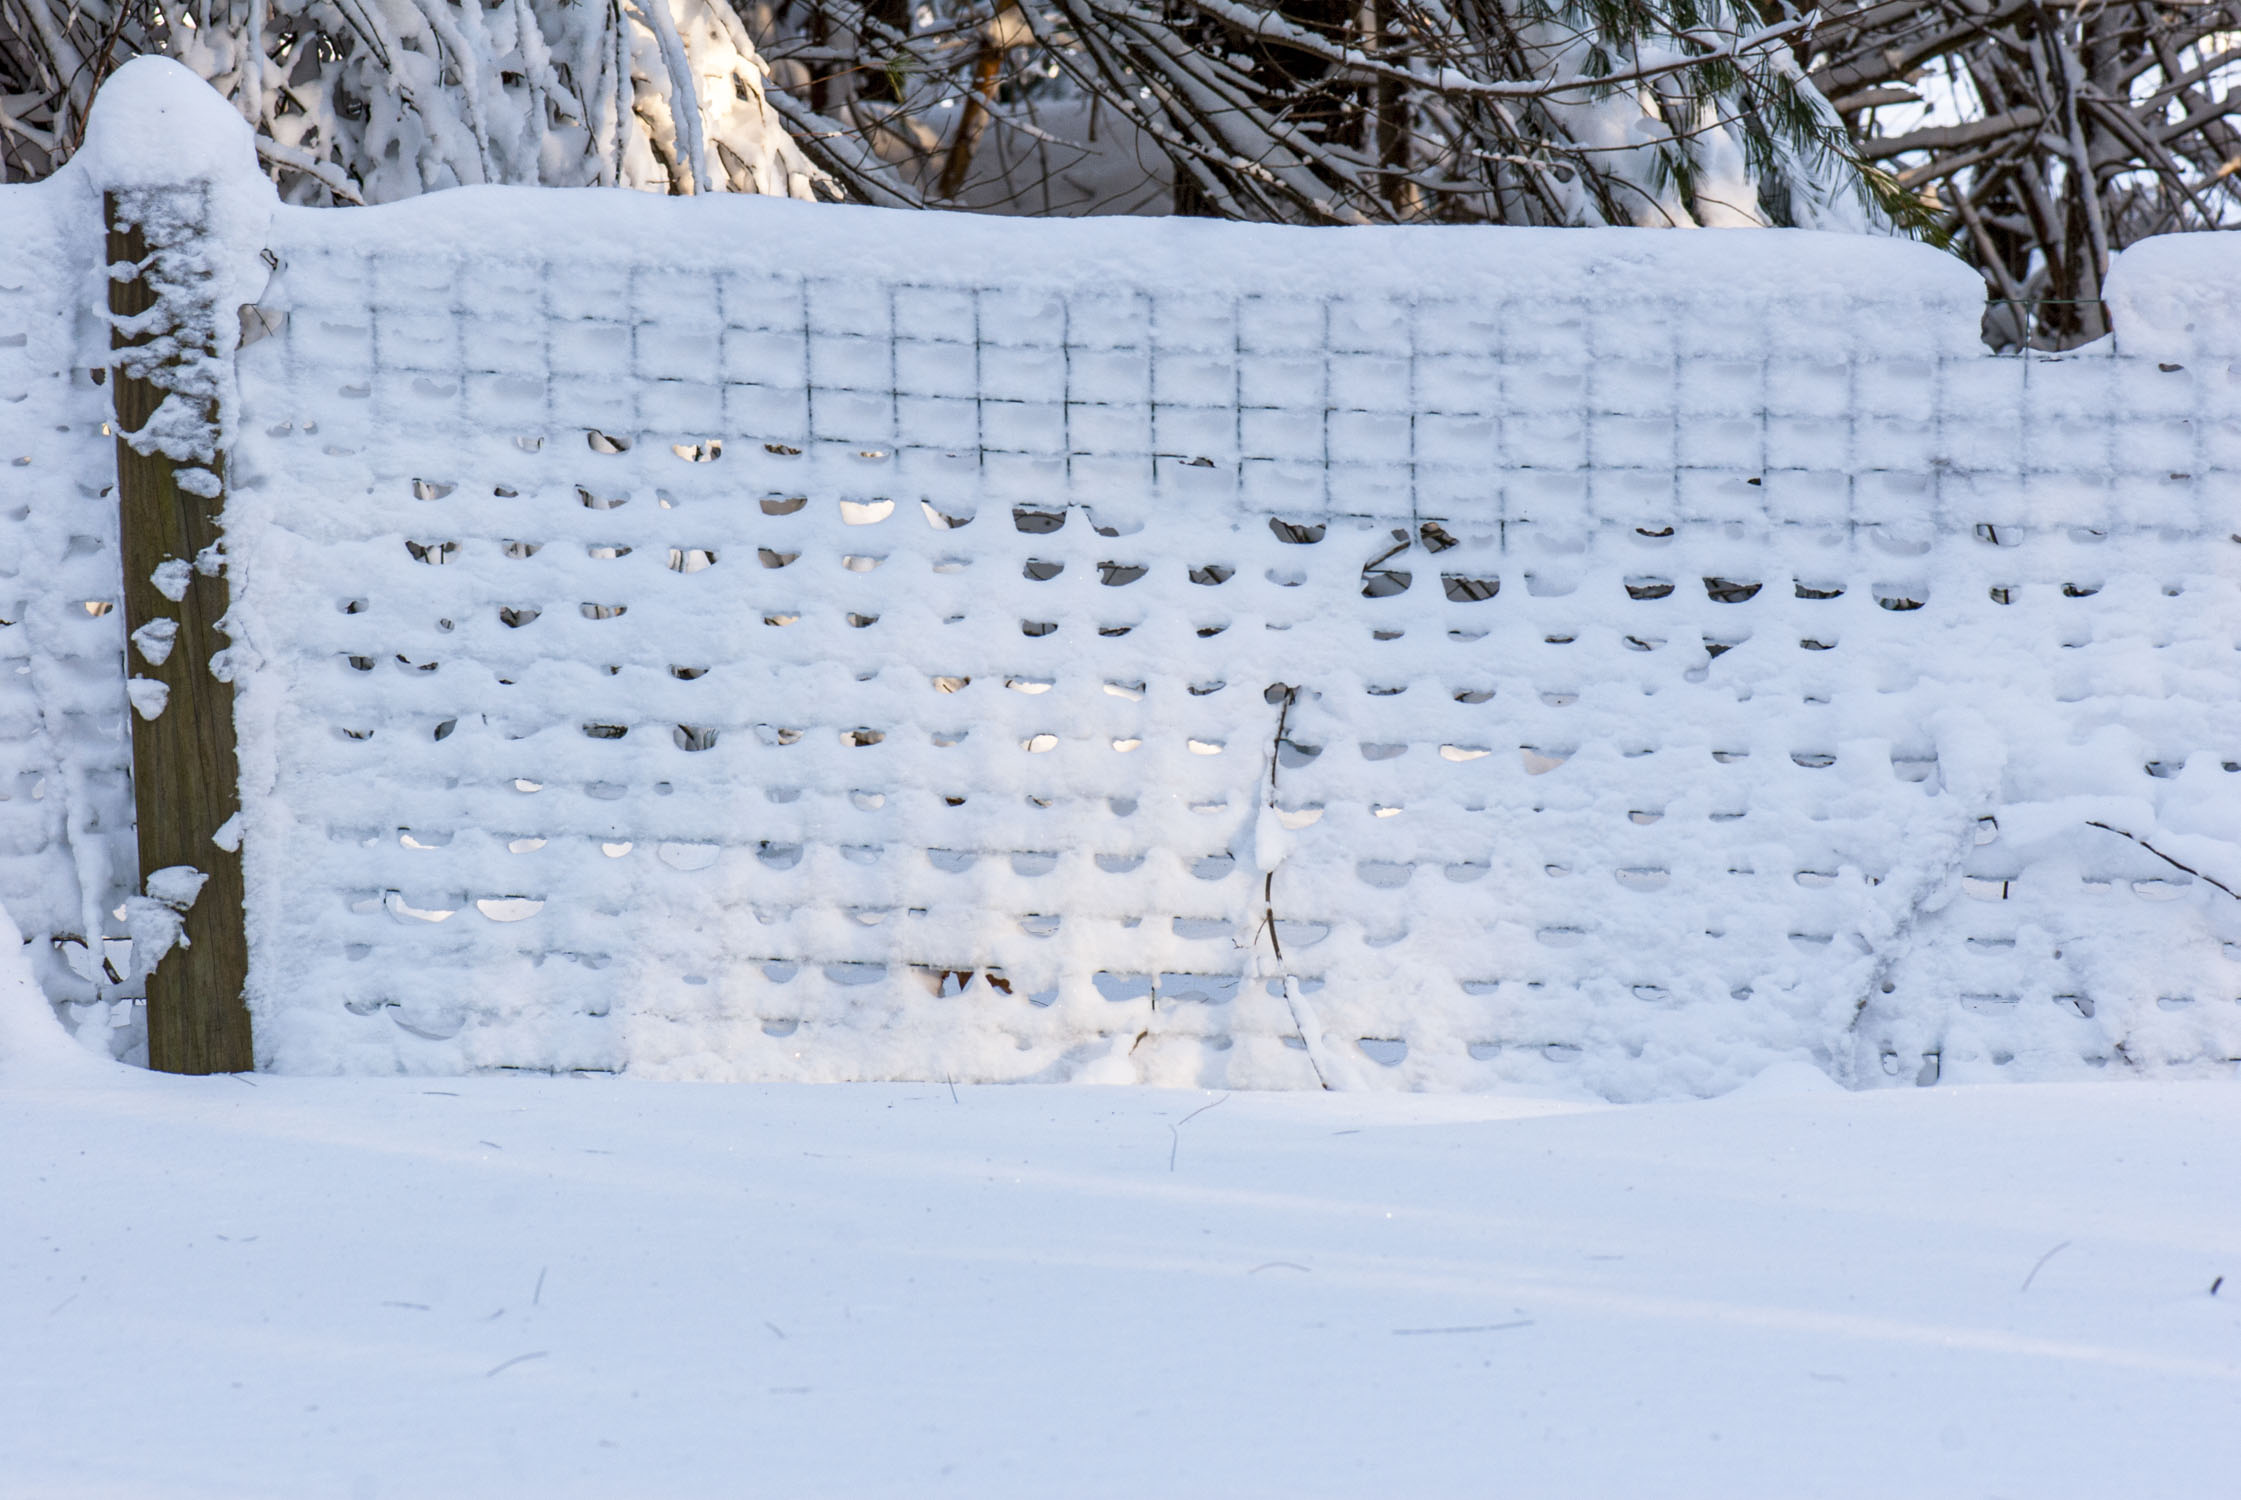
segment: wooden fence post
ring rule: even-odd
[[[112,370],[128,674],[150,686],[136,686],[131,726],[140,874],[150,897],[168,900],[167,891],[145,884],[159,871],[184,867],[208,876],[184,913],[185,941],[162,957],[147,976],[149,1055],[153,1069],[182,1073],[242,1072],[254,1067],[250,1019],[244,999],[247,959],[239,822],[223,848],[217,840],[239,808],[233,687],[213,674],[229,592],[214,546],[219,540],[217,482],[223,475],[223,455],[190,465],[131,443],[168,397],[185,404],[172,410],[216,431],[215,392],[164,375],[216,355],[213,319],[232,310],[193,305],[197,261],[187,240],[210,229],[207,184],[114,191],[104,198],[108,262],[140,267],[133,279],[109,281],[109,309],[121,319],[144,315],[168,297],[184,303],[129,334],[119,326],[111,342],[120,351],[166,340],[166,350],[152,366],[121,358]],[[169,269],[158,266],[170,251],[182,252]]]

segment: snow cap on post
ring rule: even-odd
[[[83,144],[75,159],[100,191],[175,184],[198,180],[226,181],[260,177],[253,133],[246,121],[204,80],[174,59],[142,55],[129,60],[103,84],[90,111]]]
[[[138,226],[162,262],[142,269],[162,285],[158,295],[169,307],[156,326],[118,330],[176,370],[156,376],[120,347],[117,362],[153,379],[162,390],[192,393],[198,400],[190,431],[172,432],[185,417],[176,404],[135,448],[161,447],[176,460],[210,463],[229,438],[234,405],[231,360],[241,337],[235,309],[258,302],[269,281],[269,267],[260,255],[279,198],[259,163],[254,130],[226,100],[196,73],[170,58],[142,56],[127,62],[104,82],[89,113],[84,143],[66,168],[108,204],[109,229]],[[189,473],[189,492],[214,498],[216,487],[197,488]]]

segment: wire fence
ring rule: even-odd
[[[2217,1070],[2241,1055],[2229,778],[2241,769],[2235,650],[2241,393],[2230,358],[1988,356],[1970,273],[1919,247],[1818,237],[1435,230],[1341,233],[1148,223],[1013,224],[820,207],[504,190],[342,214],[280,208],[208,250],[263,289],[240,308],[224,504],[258,1061],[287,1070],[577,1069],[716,1078],[1108,1079],[1240,1087],[1579,1087],[1619,1099],[1714,1091],[1802,1056],[1855,1084]],[[67,323],[100,237],[63,186],[11,190],[0,259],[1,522],[24,540],[0,591],[3,887],[74,1023],[128,1031],[126,705],[101,363]]]
[[[1779,1055],[1811,1054],[1856,1080],[2090,1074],[2116,1060],[2210,1067],[2241,1051],[2219,897],[2135,844],[2079,824],[2026,849],[2002,836],[2002,810],[2070,794],[2218,796],[2237,743],[2224,669],[2234,577],[2216,526],[2226,386],[2144,362],[2000,360],[1920,333],[1921,285],[1831,299],[1815,278],[1694,304],[1613,299],[1583,265],[1559,288],[1333,268],[1257,290],[1185,265],[1085,277],[1023,251],[1010,279],[742,265],[646,226],[589,243],[576,221],[388,243],[343,218],[295,216],[264,304],[286,325],[243,357],[245,503],[260,523],[236,565],[266,670],[249,689],[273,778],[250,816],[267,1045],[288,1066],[618,1068],[715,1077],[1119,1077],[1238,1086],[1567,1084],[1624,1097],[1723,1087]]]

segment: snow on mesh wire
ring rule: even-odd
[[[2230,898],[2150,850],[2208,836],[2241,750],[2233,685],[2235,382],[2226,363],[1993,359],[1974,344],[1979,287],[1928,250],[1825,238],[1451,231],[1333,236],[1204,226],[959,224],[945,217],[499,192],[346,215],[281,210],[268,339],[246,351],[230,542],[238,618],[261,662],[242,699],[256,1017],[267,1062],[295,1069],[523,1067],[746,1078],[1115,1078],[1231,1086],[1576,1084],[1619,1098],[1721,1089],[1780,1056],[1808,1056],[1857,1083],[2210,1066],[2241,1053]]]
[[[0,187],[0,902],[27,939],[41,985],[69,1022],[97,1046],[126,1052],[141,1034],[127,984],[121,905],[135,872],[112,444],[105,427],[107,400],[90,371],[80,306],[98,294],[99,225],[70,183]]]

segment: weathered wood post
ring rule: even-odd
[[[243,996],[247,973],[233,688],[221,657],[228,588],[218,551],[225,457],[217,448],[225,360],[231,356],[214,224],[214,183],[208,179],[119,186],[112,177],[104,186],[117,470],[141,895],[134,899],[135,966],[148,966],[145,950],[179,937],[146,974],[150,1065],[180,1074],[243,1071],[254,1067],[250,1019]],[[127,90],[140,79],[121,73],[109,89]],[[144,147],[152,134],[142,128],[127,137]],[[181,131],[204,122],[190,117],[173,123]]]

